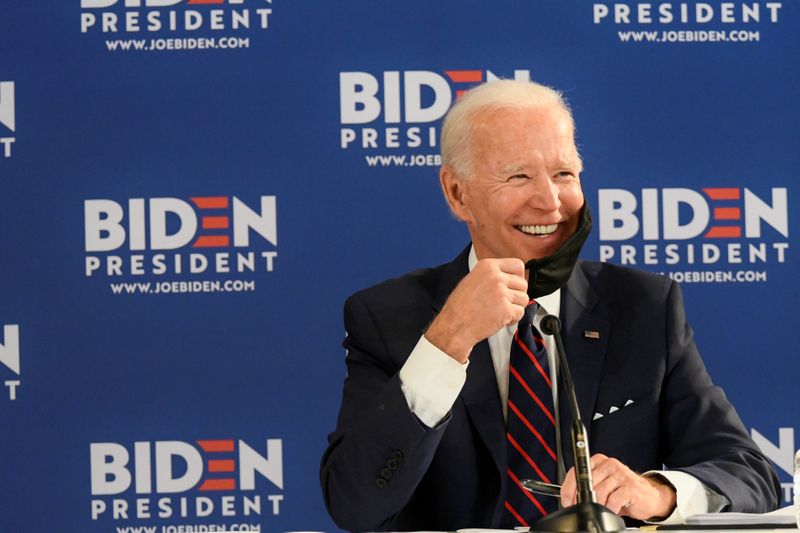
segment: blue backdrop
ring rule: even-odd
[[[188,524],[269,531],[336,530],[323,508],[317,477],[319,459],[333,428],[344,374],[341,311],[345,296],[378,280],[451,259],[467,242],[466,230],[450,216],[437,188],[438,134],[443,113],[461,90],[492,77],[528,77],[563,90],[574,110],[584,163],[583,184],[597,223],[582,255],[664,273],[682,282],[690,320],[711,375],[726,391],[786,485],[800,422],[796,380],[800,370],[794,344],[798,287],[793,242],[800,147],[800,7],[793,2],[477,1],[330,2],[307,0],[48,0],[36,2],[0,2],[0,413],[0,522],[2,531],[178,531]]]

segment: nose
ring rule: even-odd
[[[561,205],[558,187],[552,180],[545,176],[539,176],[531,180],[530,191],[528,202],[533,208],[541,211],[550,212],[558,210]]]

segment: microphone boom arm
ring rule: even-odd
[[[558,366],[559,370],[558,374],[560,383],[569,401],[573,420],[571,430],[573,455],[578,491],[577,502],[596,502],[596,495],[593,490],[593,485],[591,472],[590,455],[586,428],[582,421],[572,378],[566,358],[560,331],[561,324],[559,318],[553,315],[548,315],[540,321],[541,332],[554,337],[557,348]]]
[[[561,324],[559,318],[553,315],[547,315],[540,322],[541,332],[555,337],[558,359],[559,381],[568,399],[573,419],[571,431],[573,455],[577,486],[577,504],[562,509],[542,518],[533,526],[532,531],[556,532],[616,532],[625,530],[625,523],[621,518],[606,507],[597,503],[591,475],[590,455],[586,428],[581,419],[573,382],[567,362],[560,333]]]

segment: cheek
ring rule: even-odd
[[[514,201],[514,197],[504,192],[481,196],[473,205],[473,214],[482,227],[490,227],[495,226],[507,218],[513,211]]]
[[[562,212],[565,216],[570,217],[578,214],[584,202],[584,197],[580,187],[577,183],[569,186],[561,190],[559,196],[562,206]]]
[[[530,196],[523,188],[512,188],[510,187],[495,194],[491,202],[492,213],[496,220],[502,221],[512,217],[521,210],[525,209],[529,200]]]

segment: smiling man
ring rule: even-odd
[[[736,413],[706,373],[686,321],[679,287],[666,278],[602,263],[576,262],[592,224],[580,183],[582,163],[575,145],[573,117],[559,93],[538,84],[503,80],[484,84],[466,93],[450,111],[443,124],[441,186],[452,213],[466,224],[472,242],[453,262],[388,281],[353,295],[345,304],[347,375],[338,422],[322,461],[321,478],[326,505],[338,526],[351,530],[453,530],[466,527],[528,526],[557,508],[558,499],[529,494],[521,488],[521,478],[563,483],[559,503],[569,505],[575,500],[576,486],[568,440],[570,417],[564,401],[558,403],[553,340],[538,333],[539,320],[548,313],[561,316],[564,338],[583,418],[591,421],[592,467],[598,502],[629,519],[677,522],[690,513],[725,510],[760,512],[776,507],[778,488],[775,472],[750,439]]]

